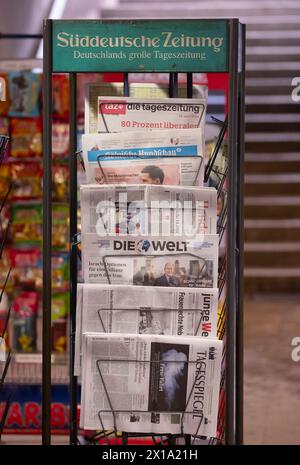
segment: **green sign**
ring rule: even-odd
[[[168,72],[226,72],[228,68],[228,20],[175,20],[109,21],[72,21],[54,20],[53,25],[53,71],[58,72]]]

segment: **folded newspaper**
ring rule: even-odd
[[[205,338],[165,336],[118,334],[103,334],[87,333],[84,338],[83,353],[83,369],[81,403],[81,427],[93,430],[112,430],[128,432],[187,434],[212,437],[216,436],[222,352],[222,342],[215,339]]]
[[[204,161],[205,153],[205,147],[204,138],[199,129],[187,129],[183,130],[167,130],[139,131],[118,133],[96,134],[84,134],[82,137],[82,144],[83,156],[88,183],[93,183],[102,179],[103,175],[101,168],[103,161],[110,161],[114,159],[122,160],[144,159],[155,159],[165,157],[174,161],[175,157],[188,157],[187,162],[192,157],[200,156]],[[203,176],[200,179],[199,183],[203,183]],[[169,171],[167,176],[171,176],[171,171]]]
[[[142,131],[158,129],[162,130],[179,129],[188,129],[197,128],[204,134],[206,107],[206,99],[186,99],[170,98],[158,99],[123,97],[98,97],[98,132],[102,132],[106,133],[142,130]]]
[[[216,337],[217,329],[218,289],[194,289],[190,288],[150,287],[143,288],[135,286],[91,284],[78,284],[77,293],[76,328],[75,361],[74,375],[80,376],[82,333],[94,332],[173,335],[184,336]]]
[[[180,236],[186,235],[194,237],[200,234],[216,234],[216,226],[217,194],[215,188],[199,188],[176,186],[155,186],[142,184],[125,186],[121,185],[100,186],[96,185],[83,185],[80,190],[81,218],[82,232],[95,233],[102,235],[106,234],[112,236],[119,234],[129,234],[133,235],[148,234],[159,236],[173,235]]]
[[[203,186],[204,172],[204,161],[202,157],[188,156],[180,157],[157,158],[153,161],[141,159],[115,160],[99,160],[97,164],[99,166],[94,166],[94,181],[98,184],[135,184],[142,183],[146,184],[163,185]]]
[[[106,83],[100,82],[87,84],[85,90],[85,133],[97,133],[98,129],[98,96],[116,96],[123,97],[124,87],[123,83]],[[130,97],[145,99],[156,99],[167,98],[169,95],[169,85],[164,84],[144,83],[135,83],[131,82],[129,88]],[[207,100],[207,87],[204,85],[200,85],[194,84],[192,88],[193,94],[193,99],[203,99]],[[183,98],[187,96],[187,86],[178,84],[178,97]],[[134,75],[130,74],[130,78]]]
[[[100,236],[94,233],[82,233],[82,261],[84,282],[89,283],[114,284],[130,284],[142,286],[216,288],[218,271],[218,235],[207,235],[199,236],[199,240],[190,240],[168,236],[161,238],[150,236],[146,238],[142,236],[119,236],[111,239],[108,235]]]

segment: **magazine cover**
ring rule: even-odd
[[[218,289],[206,289],[163,287],[147,287],[143,288],[136,286],[89,284],[79,284],[77,292],[75,366],[75,375],[80,375],[81,351],[83,334],[90,332],[145,334],[209,337],[216,337],[217,329]]]
[[[161,238],[150,236],[139,236],[135,237],[125,236],[120,236],[113,238],[90,233],[82,233],[82,261],[84,282],[89,283],[114,284],[131,284],[139,286],[185,287],[206,288],[216,288],[218,271],[218,235],[203,235],[197,240],[168,236]]]
[[[216,339],[204,338],[164,336],[119,334],[103,334],[87,333],[84,338],[83,353],[83,369],[80,426],[86,429],[109,430],[163,434],[188,434],[214,437],[216,434],[222,352],[222,342]]]
[[[91,134],[84,134],[82,137],[82,143],[83,157],[87,179],[87,183],[97,183],[97,179],[103,175],[99,166],[99,162],[115,159],[121,160],[144,159],[153,159],[165,157],[169,158],[174,157],[192,157],[200,156],[203,160],[205,155],[204,138],[199,129],[186,129],[184,130],[167,130],[139,131],[119,133]]]

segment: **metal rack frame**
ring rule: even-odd
[[[1,371],[0,380],[0,392],[2,391],[11,360],[11,349],[9,349],[5,355],[5,360],[0,362]],[[11,403],[12,398],[12,394],[11,392],[6,400],[4,410],[0,418],[0,442],[3,431]],[[4,158],[7,145],[9,138],[5,136],[0,135],[0,165],[1,167]],[[4,248],[6,244],[9,227],[10,224],[9,221],[4,231],[3,232],[2,225],[0,225],[1,235],[3,235],[2,242],[0,246],[0,259],[1,261]],[[4,339],[7,330],[11,312],[11,308],[10,306],[7,312],[3,329],[0,335],[0,340]],[[7,284],[9,280],[12,269],[10,267],[5,278],[4,283],[1,283],[0,302],[1,303]],[[0,209],[0,214],[1,214],[12,188],[12,184],[11,183],[1,202]]]
[[[226,350],[224,360],[226,368],[225,387],[225,444],[241,444],[243,440],[243,268],[243,173],[244,127],[245,26],[239,23],[238,19],[214,20],[215,21],[226,21],[228,41],[227,48],[229,83],[228,122],[228,170],[226,174],[227,242],[226,260],[223,264],[222,278],[226,284],[226,303],[222,311],[226,334]],[[43,172],[43,346],[43,394],[42,407],[43,445],[51,444],[50,408],[51,400],[51,262],[52,200],[51,196],[52,182],[52,72],[64,72],[53,67],[53,44],[52,37],[54,20],[45,20],[44,25],[44,94],[43,117]],[[70,71],[67,66],[65,72],[69,73],[70,83],[70,152],[69,168],[70,172],[70,244],[77,236],[77,98],[77,72],[95,72],[95,69]],[[73,374],[75,341],[77,268],[77,248],[75,244],[71,247],[70,262],[71,284],[70,313],[71,311],[70,335],[70,444],[77,444],[77,379]],[[164,71],[169,73],[169,97],[176,97],[178,93],[178,72],[187,71],[179,69]],[[133,69],[113,69],[124,74],[124,96],[129,96],[129,87],[128,72]],[[192,72],[187,72],[187,96],[192,99],[192,89],[193,79]],[[126,23],[133,28],[136,21],[99,21],[98,23]],[[96,72],[108,72],[99,59],[99,67]],[[207,68],[201,63],[201,72],[219,72]],[[129,434],[125,433],[123,439],[125,445]],[[149,25],[161,20],[147,20]],[[142,72],[153,72],[155,69],[143,69]],[[199,19],[202,23],[213,20]],[[209,443],[216,443],[214,438]]]
[[[98,417],[102,429],[101,431],[104,435],[108,445],[109,445],[109,441],[107,439],[106,432],[101,415],[103,413],[108,413],[112,415],[114,428],[113,429],[116,436],[118,430],[117,425],[117,414],[131,413],[146,414],[148,413],[153,414],[157,413],[161,414],[168,413],[175,413],[180,415],[180,426],[181,434],[177,435],[172,434],[172,436],[176,436],[180,437],[191,436],[184,433],[184,415],[193,415],[195,412],[187,410],[197,379],[195,379],[190,390],[187,394],[187,399],[185,403],[185,407],[183,411],[163,411],[155,412],[150,410],[142,411],[144,410],[125,409],[127,410],[114,409],[112,403],[100,366],[101,362],[107,363],[108,359],[97,359],[96,363],[99,376],[102,384],[109,409],[102,409],[98,411]],[[148,365],[165,364],[163,365],[183,363],[186,365],[197,364],[197,360],[191,360],[184,362],[179,362],[175,360],[167,361],[156,360],[124,359],[117,359],[113,358],[109,359],[109,363],[117,362],[118,363],[122,362],[130,364],[131,363],[137,363],[141,365],[145,364]],[[198,433],[201,426],[205,419],[202,414],[195,432],[193,435],[194,440],[198,437]],[[154,434],[151,436],[162,436],[158,434]]]

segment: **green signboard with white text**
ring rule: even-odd
[[[58,72],[198,72],[228,72],[228,20],[168,20],[114,21],[74,21],[54,20],[53,25],[53,71]]]

